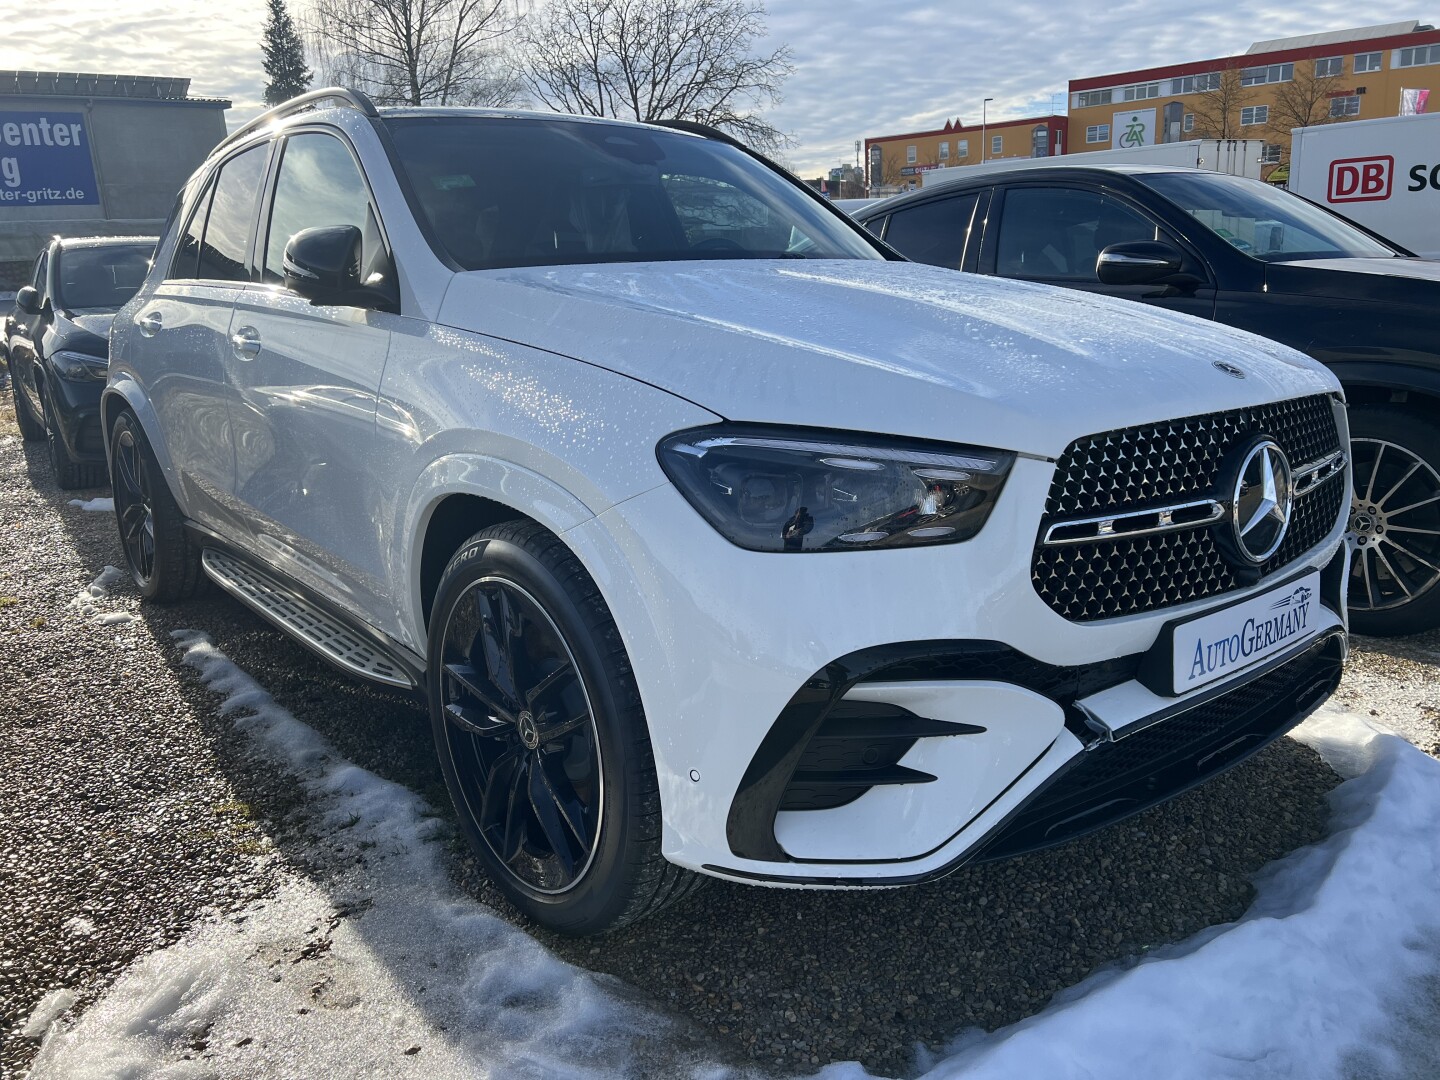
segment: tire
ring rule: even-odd
[[[72,456],[66,446],[52,415],[52,410],[48,400],[42,400],[44,419],[49,456],[57,485],[63,490],[100,487],[107,483],[108,477],[104,466],[97,463],[78,462]]]
[[[38,441],[46,436],[46,427],[42,419],[36,415],[30,407],[27,400],[20,390],[18,376],[12,368],[10,382],[17,425],[24,441],[31,442]]]
[[[1399,636],[1440,626],[1440,428],[1415,414],[1384,405],[1360,405],[1349,409],[1354,492],[1348,538],[1352,544],[1352,567],[1348,599],[1352,630],[1374,636]]]
[[[166,604],[188,598],[200,591],[206,579],[200,564],[200,550],[184,526],[184,520],[136,416],[127,410],[118,415],[110,434],[112,471],[111,484],[121,543],[127,565],[143,598]]]
[[[644,917],[692,892],[705,879],[670,863],[662,856],[660,801],[652,750],[637,688],[617,628],[593,581],[559,539],[532,522],[508,522],[480,531],[460,548],[443,573],[432,612],[427,665],[427,691],[437,752],[462,829],[497,888],[529,919],[560,934],[586,935],[616,928]]]

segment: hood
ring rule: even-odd
[[[103,358],[108,357],[108,339],[114,312],[99,313],[65,313],[57,314],[47,346],[48,351],[68,350]]]
[[[458,274],[444,298],[440,320],[450,325],[574,357],[665,389],[731,420],[889,433],[990,446],[1053,458],[1075,437],[1120,427],[1327,391],[1339,386],[1321,366],[1284,346],[1230,328],[1120,300],[908,263],[829,261],[663,263],[506,269]],[[1216,368],[1217,360],[1237,366],[1248,376],[1241,380]]]
[[[1336,258],[1274,263],[1266,267],[1266,281],[1271,290],[1291,294],[1320,296],[1339,299],[1434,306],[1440,301],[1440,262],[1408,258]]]

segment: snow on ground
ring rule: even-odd
[[[68,606],[83,617],[91,618],[102,615],[96,605],[96,601],[107,596],[112,587],[124,579],[126,575],[119,568],[107,565],[91,584],[77,593]]]
[[[695,1055],[689,1031],[628,996],[621,984],[571,968],[449,884],[437,824],[417,795],[344,761],[321,736],[286,712],[198,632],[176,632],[185,656],[266,756],[300,775],[322,820],[331,863],[347,865],[316,882],[298,878],[239,921],[204,924],[177,945],[145,957],[73,1025],[57,1024],[45,1041],[32,1075],[35,1080],[135,1076],[315,1075],[361,1077],[727,1075]],[[1272,864],[1260,875],[1257,900],[1245,918],[1147,956],[1127,969],[1100,972],[1068,991],[1034,1017],[996,1033],[962,1033],[944,1055],[927,1060],[930,1079],[1219,1078],[1390,1076],[1433,1077],[1440,1042],[1440,762],[1331,705],[1296,731],[1348,779],[1332,792],[1332,833],[1325,841]],[[869,1075],[852,1062],[823,1069],[824,1080],[858,1080]]]
[[[78,995],[68,989],[59,989],[49,993],[35,1006],[20,1033],[27,1038],[38,1038],[45,1034],[50,1027],[58,1018],[75,1004]]]
[[[98,497],[88,500],[74,499],[68,500],[68,505],[79,507],[81,510],[95,512],[114,512],[113,498],[105,497]]]

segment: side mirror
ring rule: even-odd
[[[1154,241],[1135,241],[1113,244],[1103,249],[1097,257],[1096,270],[1099,281],[1109,285],[1128,285],[1162,283],[1180,273],[1183,260],[1182,254],[1168,244]]]
[[[355,297],[362,289],[360,260],[363,243],[362,230],[352,225],[304,229],[292,236],[285,246],[283,257],[284,284],[286,288],[315,304],[354,304]]]
[[[36,289],[32,285],[27,285],[18,290],[15,300],[17,309],[26,315],[36,315],[40,313],[41,309],[40,297]]]

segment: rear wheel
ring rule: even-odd
[[[46,436],[46,428],[41,418],[35,415],[19,386],[18,376],[12,368],[10,379],[11,390],[17,425],[24,441],[37,441]]]
[[[117,417],[110,435],[112,491],[122,547],[128,567],[143,597],[164,603],[188,598],[198,591],[205,580],[200,564],[200,551],[185,528],[182,515],[136,417],[126,410]]]
[[[495,884],[528,918],[563,934],[592,934],[632,922],[687,894],[702,878],[669,863],[660,853],[660,804],[652,752],[639,696],[617,629],[593,582],[561,541],[533,522],[510,522],[484,530],[465,543],[442,576],[431,619],[427,685],[437,751],[461,826]]]
[[[1349,410],[1354,488],[1348,537],[1354,547],[1348,599],[1353,629],[1362,634],[1390,636],[1414,633],[1440,625],[1440,428],[1414,415],[1382,406],[1364,405]]]
[[[53,407],[49,401],[42,399],[48,451],[57,486],[64,490],[103,486],[108,478],[102,464],[80,462],[75,460],[66,446],[53,413]]]

